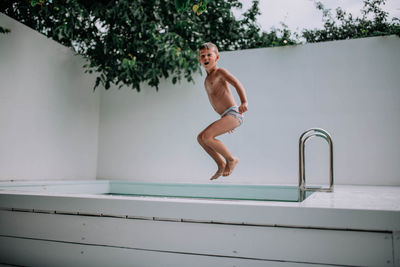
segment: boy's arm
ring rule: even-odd
[[[246,112],[248,109],[248,104],[245,90],[243,86],[238,79],[231,74],[226,70],[222,68],[220,68],[220,71],[223,76],[227,82],[234,86],[238,94],[241,101],[241,105],[239,107],[239,112],[242,113]]]

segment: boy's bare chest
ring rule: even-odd
[[[218,94],[224,86],[224,81],[218,77],[207,77],[204,83],[207,93],[213,95]]]

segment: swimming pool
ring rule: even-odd
[[[121,196],[141,196],[162,197],[185,198],[216,199],[239,200],[276,201],[295,202],[304,200],[299,197],[298,187],[287,185],[283,186],[271,185],[250,185],[218,184],[162,183],[151,183],[124,181],[73,181],[53,182],[15,182],[3,183],[0,190],[34,192],[51,192],[75,194],[80,193]],[[306,197],[310,196],[313,192],[307,192]]]
[[[372,208],[359,199],[366,196],[365,187],[336,188],[334,193],[315,192],[302,202],[253,200],[229,199],[215,199],[215,195],[203,195],[195,199],[192,194],[185,196],[166,197],[166,192],[175,194],[175,189],[160,189],[162,194],[150,194],[131,196],[120,195],[133,191],[128,187],[134,183],[119,181],[90,181],[86,182],[63,182],[1,183],[0,202],[0,263],[19,265],[56,266],[244,266],[341,266],[399,266],[400,244],[400,199],[396,197],[400,191],[396,188],[389,197],[387,203],[397,202],[396,206]],[[142,184],[140,190],[144,192],[153,185]],[[205,186],[201,191],[207,192],[211,189]],[[377,196],[376,192],[370,191],[370,196]],[[189,185],[180,185],[187,191]],[[119,195],[107,195],[115,191]]]

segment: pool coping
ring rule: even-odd
[[[134,197],[78,194],[31,192],[0,191],[0,209],[27,212],[37,212],[63,214],[72,214],[84,216],[102,216],[138,219],[164,220],[171,221],[236,224],[306,228],[368,231],[400,231],[400,208],[386,206],[368,208],[368,205],[362,206],[362,200],[358,199],[358,205],[351,205],[352,197],[350,192],[357,192],[361,195],[365,193],[365,188],[370,189],[375,187],[351,186],[335,187],[335,193],[322,193],[317,192],[303,202],[285,202],[263,201],[233,200],[191,199],[153,197]],[[348,199],[342,203],[334,197],[344,193],[349,192]],[[86,181],[79,184],[97,184],[102,186],[107,185],[107,181]],[[395,187],[392,195],[396,195],[400,188]],[[351,204],[346,205],[346,201]],[[400,204],[400,200],[396,205]]]

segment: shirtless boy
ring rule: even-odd
[[[222,175],[227,176],[231,174],[239,160],[231,154],[227,148],[221,141],[216,139],[215,137],[231,131],[242,124],[243,120],[243,113],[248,110],[248,104],[245,91],[239,80],[232,75],[225,69],[217,67],[217,62],[219,58],[218,47],[212,43],[209,42],[202,45],[199,50],[199,60],[201,64],[207,72],[207,76],[204,83],[207,94],[210,102],[215,111],[222,116],[220,119],[211,124],[198,135],[198,141],[205,150],[214,160],[218,167],[217,172],[212,176],[210,180],[216,179]],[[241,100],[241,104],[238,108],[228,84],[234,86]]]

